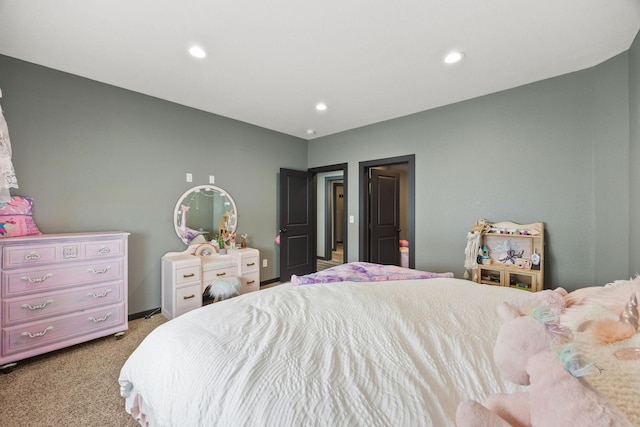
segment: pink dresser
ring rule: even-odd
[[[96,232],[89,233],[52,234],[0,239],[0,269],[1,275],[0,318],[2,332],[0,346],[0,369],[7,369],[12,367],[16,361],[107,335],[120,333],[128,329],[127,293],[128,285],[127,262],[128,232]]]

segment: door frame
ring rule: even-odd
[[[342,171],[343,175],[340,177],[343,181],[343,190],[344,194],[343,201],[344,205],[342,222],[343,220],[343,235],[344,239],[343,244],[343,263],[347,263],[348,249],[348,214],[347,216],[348,208],[348,163],[342,163],[338,164],[330,165],[319,167],[309,168],[308,172],[312,173],[313,177],[312,182],[312,189],[314,200],[317,198],[317,173]],[[325,236],[327,231],[325,230]],[[325,246],[326,248],[326,241]]]
[[[359,177],[360,181],[359,198],[359,210],[360,214],[359,229],[359,260],[365,262],[369,261],[369,169],[374,167],[389,166],[400,164],[407,164],[408,217],[409,229],[408,233],[409,241],[409,268],[415,268],[415,154],[409,155],[359,162]]]

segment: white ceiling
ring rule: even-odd
[[[306,139],[311,139],[445,105],[597,65],[629,48],[640,27],[640,0],[227,0],[0,0],[0,54],[20,59]],[[466,52],[464,62],[446,66],[441,59],[453,48]],[[193,43],[202,46],[209,54],[204,60],[195,60],[186,52]],[[313,108],[318,101],[327,102],[329,109],[320,113]],[[307,129],[315,129],[315,135],[307,135]]]

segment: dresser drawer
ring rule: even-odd
[[[115,280],[123,278],[123,259],[114,259],[100,262],[86,263],[75,263],[62,266],[54,266],[25,270],[2,271],[2,297],[6,298],[31,293],[55,290],[62,287]]]
[[[55,262],[58,258],[58,251],[60,250],[60,246],[53,244],[48,245],[36,245],[26,246],[4,247],[2,249],[2,268],[14,268]]]
[[[187,266],[176,269],[176,284],[178,285],[194,281],[199,281],[201,276],[200,275],[200,265],[190,265],[192,266]]]
[[[203,290],[207,286],[213,281],[218,278],[228,277],[232,277],[237,276],[237,266],[229,267],[215,269],[203,272],[203,280],[202,282],[203,286]]]
[[[122,281],[71,289],[66,291],[45,293],[29,296],[2,300],[2,320],[4,326],[23,322],[33,321],[55,315],[88,309],[96,306],[113,304],[119,302],[124,301]]]
[[[10,327],[3,328],[2,333],[3,350],[2,355],[8,355],[48,345],[103,329],[117,326],[125,323],[124,303],[119,304],[72,314],[51,319]]]
[[[90,242],[85,244],[84,249],[84,256],[89,259],[93,258],[97,258],[113,256],[122,256],[124,251],[124,245],[122,241],[114,240],[110,240],[106,241]]]
[[[197,308],[202,305],[202,292],[200,282],[180,288],[176,288],[176,310],[181,310]]]
[[[260,286],[259,277],[259,272],[250,273],[244,274],[240,277],[241,281],[241,289],[240,293],[242,294],[259,290]]]
[[[258,271],[259,263],[258,265],[259,260],[257,256],[255,257],[251,257],[243,258],[242,260],[242,264],[240,267],[240,273],[243,274],[252,271]]]
[[[259,268],[259,256],[253,256],[249,257],[243,257],[241,263],[241,274],[245,274],[243,273],[248,272],[257,271]]]

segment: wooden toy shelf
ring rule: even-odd
[[[490,285],[511,287],[536,292],[544,289],[544,224],[540,222],[525,225],[509,222],[490,223],[482,220],[476,223],[474,229],[482,228],[479,247],[478,265],[472,279],[479,283]]]

